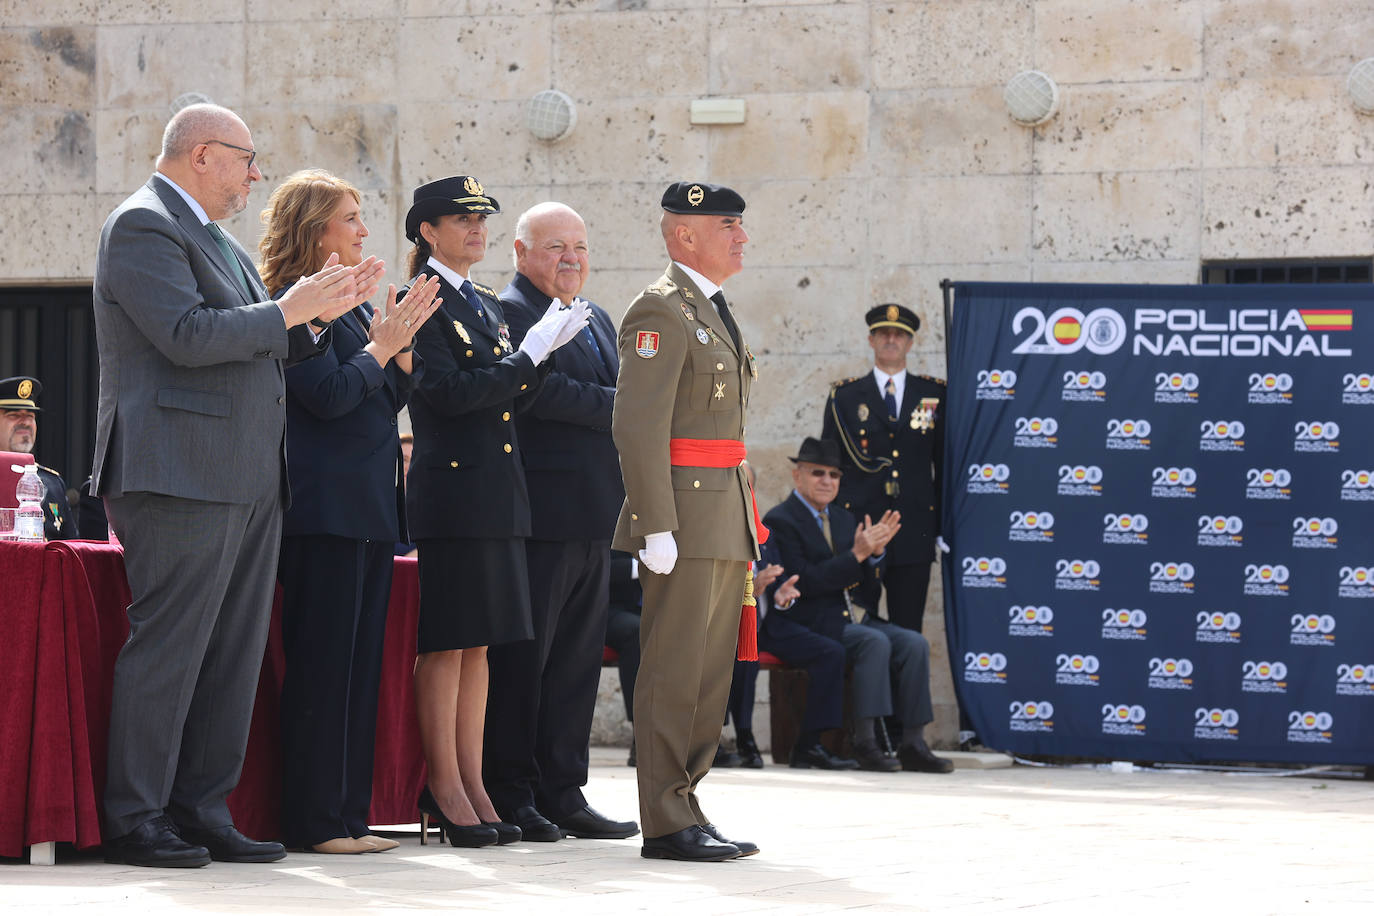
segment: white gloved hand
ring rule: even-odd
[[[528,330],[519,347],[520,351],[525,353],[532,359],[536,366],[543,362],[551,351],[560,345],[556,342],[568,319],[568,311],[563,309],[561,301],[554,299],[543,316]]]
[[[646,548],[639,550],[640,560],[645,567],[657,574],[666,575],[672,572],[678,555],[677,545],[671,531],[645,535]]]
[[[935,542],[937,547],[941,553],[947,554],[951,552],[951,549],[941,536],[937,536]]]
[[[590,308],[585,301],[575,297],[573,302],[563,313],[566,317],[566,323],[558,334],[551,349],[556,349],[569,342],[588,326],[590,315]],[[561,307],[560,300],[554,299],[552,305]]]

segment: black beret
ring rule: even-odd
[[[920,326],[920,321],[914,312],[902,305],[887,303],[875,307],[866,313],[865,319],[870,331],[883,327],[893,327],[914,335]]]
[[[40,412],[34,400],[37,395],[41,393],[42,385],[36,378],[21,376],[0,380],[0,409],[7,410],[25,410]]]
[[[666,211],[681,214],[702,214],[740,217],[745,209],[745,201],[736,191],[725,186],[700,182],[679,181],[669,186],[662,195],[661,206]]]
[[[419,224],[445,214],[466,213],[496,214],[501,212],[499,204],[495,199],[487,195],[481,183],[473,176],[453,176],[419,186],[413,192],[413,203],[405,220],[406,236],[412,242],[419,240]]]
[[[789,459],[795,463],[805,462],[825,466],[839,468],[841,464],[841,455],[839,442],[829,439],[818,439],[814,437],[806,437],[803,441],[798,455]]]

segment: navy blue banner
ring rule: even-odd
[[[1077,755],[1136,760],[1374,763],[1374,286],[1127,286],[955,283],[949,326],[949,382],[945,421],[943,532],[952,549],[944,563],[947,626],[959,700],[987,746],[1025,754]]]

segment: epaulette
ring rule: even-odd
[[[867,374],[834,381],[831,384],[831,389],[836,390],[842,387],[869,377]]]
[[[474,288],[496,299],[497,295],[494,289],[479,284],[473,283]]]
[[[676,290],[677,286],[672,280],[665,277],[662,281],[646,288],[644,292],[662,296],[667,296]]]
[[[59,472],[52,468],[45,466],[40,463],[36,463],[36,465],[39,469],[47,472],[55,476],[61,477]]]
[[[918,377],[925,380],[933,382],[942,386],[946,386],[946,380],[944,379],[925,374],[920,374]]]

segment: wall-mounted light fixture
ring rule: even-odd
[[[1059,98],[1059,90],[1054,80],[1046,74],[1037,70],[1027,70],[1016,74],[1007,83],[1004,92],[1004,99],[1011,117],[1020,124],[1027,126],[1038,126],[1050,120],[1056,114]]]
[[[531,133],[537,138],[551,143],[559,141],[570,135],[575,127],[577,119],[575,105],[571,97],[565,93],[554,89],[539,91],[529,99],[526,114],[526,124]]]
[[[1347,91],[1356,110],[1363,114],[1374,114],[1374,58],[1365,58],[1354,65],[1349,74],[1347,81]]]

